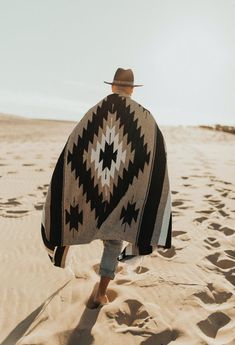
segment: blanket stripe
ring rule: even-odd
[[[62,228],[62,213],[61,209],[62,205],[62,200],[63,178],[64,162],[64,158],[65,146],[64,148],[60,155],[56,165],[52,176],[51,185],[51,199],[55,201],[50,203],[50,230],[51,228],[50,235],[50,242],[55,244],[56,245],[61,245],[61,233],[60,229]]]
[[[155,143],[153,151],[153,156],[154,156],[152,160],[153,164],[152,172],[150,180],[150,186],[148,191],[147,200],[144,209],[143,217],[141,222],[137,245],[140,249],[140,254],[144,254],[146,249],[150,244],[153,234],[156,217],[157,212],[160,201],[165,173],[166,158],[165,158],[162,134],[156,123],[155,125]]]

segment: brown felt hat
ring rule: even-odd
[[[116,71],[112,82],[110,82],[104,81],[104,83],[112,85],[128,86],[135,87],[139,87],[144,85],[135,85],[134,82],[134,74],[132,70],[130,69],[128,69],[118,68]]]

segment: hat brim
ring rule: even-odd
[[[140,87],[144,85],[134,85],[122,84],[111,82],[104,81],[104,83],[111,85],[126,86],[136,87]]]

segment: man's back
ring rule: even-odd
[[[156,217],[160,215],[160,202],[166,169],[166,155],[163,136],[151,113],[129,97],[121,93],[112,93],[103,99],[87,112],[71,133],[53,175],[50,187],[50,200],[56,200],[50,208],[52,216],[47,226],[49,232],[47,233],[56,245],[87,243],[94,239],[99,238],[121,239],[137,245],[140,237],[142,247],[149,247],[153,235],[156,243],[160,234],[160,225],[156,227]],[[160,242],[164,245],[166,237]],[[53,213],[57,218],[56,225]],[[60,185],[61,193],[57,192]],[[65,212],[61,212],[61,205]]]
[[[168,177],[165,142],[162,133],[150,112],[131,98],[129,94],[112,86],[114,92],[101,100],[97,104],[87,111],[71,133],[56,164],[52,177],[44,207],[42,223],[42,234],[45,245],[62,247],[77,244],[88,243],[95,239],[124,240],[130,243],[121,259],[129,255],[143,255],[151,253],[154,246],[171,247],[171,196]]]

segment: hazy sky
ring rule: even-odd
[[[214,123],[235,124],[235,0],[93,0],[0,0],[0,112],[37,117],[78,119],[92,106],[111,92],[110,86],[103,83],[104,80],[111,81],[115,72],[118,67],[133,68],[136,83],[144,84],[144,87],[136,88],[132,97],[151,111],[160,124],[197,124]]]

